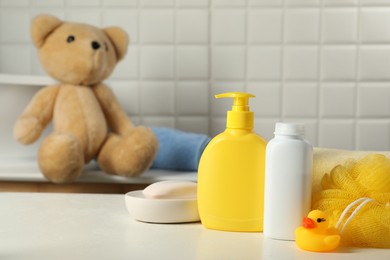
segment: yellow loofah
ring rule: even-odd
[[[312,208],[321,210],[334,217],[339,218],[345,208],[351,203],[359,198],[366,197],[373,199],[373,201],[366,204],[353,218],[346,227],[345,231],[342,236],[342,243],[346,245],[365,247],[390,248],[390,159],[383,155],[379,154],[370,154],[359,160],[351,160],[347,161],[342,165],[337,165],[328,173],[323,176],[321,182],[321,189],[313,193],[312,204]]]

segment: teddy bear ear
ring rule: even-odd
[[[61,20],[54,16],[50,15],[39,15],[33,19],[31,27],[31,34],[34,45],[38,48],[40,48],[43,44],[47,36],[63,23]]]
[[[127,51],[129,40],[127,33],[122,29],[118,27],[108,27],[103,29],[106,34],[109,38],[113,44],[115,48],[118,61],[122,59],[125,55]]]

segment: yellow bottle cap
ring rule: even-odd
[[[227,125],[226,123],[227,128],[243,129],[247,129],[249,130],[253,129],[254,123],[254,113],[249,110],[249,98],[255,97],[254,95],[242,92],[229,92],[215,95],[215,98],[233,98],[233,103],[232,110],[227,112]]]

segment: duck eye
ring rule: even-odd
[[[317,218],[317,222],[319,223],[327,221],[323,218]]]
[[[75,42],[75,37],[73,35],[69,35],[71,36],[68,36],[67,41],[69,43],[73,42],[74,40]]]
[[[104,43],[105,49],[107,51],[108,51],[108,47],[107,43]]]

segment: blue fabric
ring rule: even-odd
[[[169,128],[152,127],[152,128],[159,142],[159,148],[155,160],[150,168],[182,171],[197,171],[200,158],[205,148],[211,139],[209,136],[200,134],[191,133]]]

